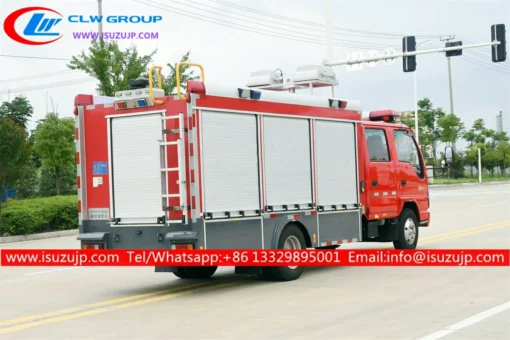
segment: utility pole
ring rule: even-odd
[[[482,177],[481,160],[481,148],[478,148],[478,169],[479,179],[479,183],[483,182],[482,181]]]
[[[452,81],[451,72],[451,63],[450,56],[447,56],[448,68],[449,87],[450,105],[450,113],[454,114],[453,97]],[[450,41],[455,39],[455,35],[451,35],[449,36],[444,38],[440,38],[440,41],[444,41],[448,44]],[[455,152],[455,143],[452,143],[453,149]]]
[[[450,113],[454,113],[453,100],[452,80],[451,75],[451,63],[449,55],[447,58],[448,64],[449,85],[450,97]],[[455,38],[454,34],[449,36],[445,38],[440,38],[441,41],[445,41],[448,43],[452,40],[456,39]]]
[[[100,18],[98,25],[98,29],[99,37],[100,41],[102,41],[102,31],[103,33],[102,26],[102,0],[98,0],[98,15]]]

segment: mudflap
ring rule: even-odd
[[[395,241],[399,239],[398,219],[389,219],[385,220],[384,224],[380,224],[380,221],[369,221],[367,222],[364,218],[363,225],[363,242],[390,242]]]

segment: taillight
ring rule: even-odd
[[[194,244],[174,244],[173,246],[172,244],[172,249],[186,250],[190,250],[194,249]]]
[[[82,249],[90,250],[91,249],[104,249],[104,245],[102,244],[87,244],[83,245]]]

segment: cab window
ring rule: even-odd
[[[406,162],[411,164],[415,168],[416,172],[419,177],[423,177],[423,171],[420,157],[419,156],[419,152],[417,146],[413,137],[409,132],[397,130],[398,131],[394,131],[394,140],[395,140],[398,157],[399,162]]]
[[[390,162],[387,140],[384,129],[365,129],[365,135],[367,143],[368,150],[370,157],[371,162]]]

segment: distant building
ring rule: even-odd
[[[500,111],[499,115],[496,116],[496,132],[501,133],[499,132],[503,132],[503,122],[502,111]]]

